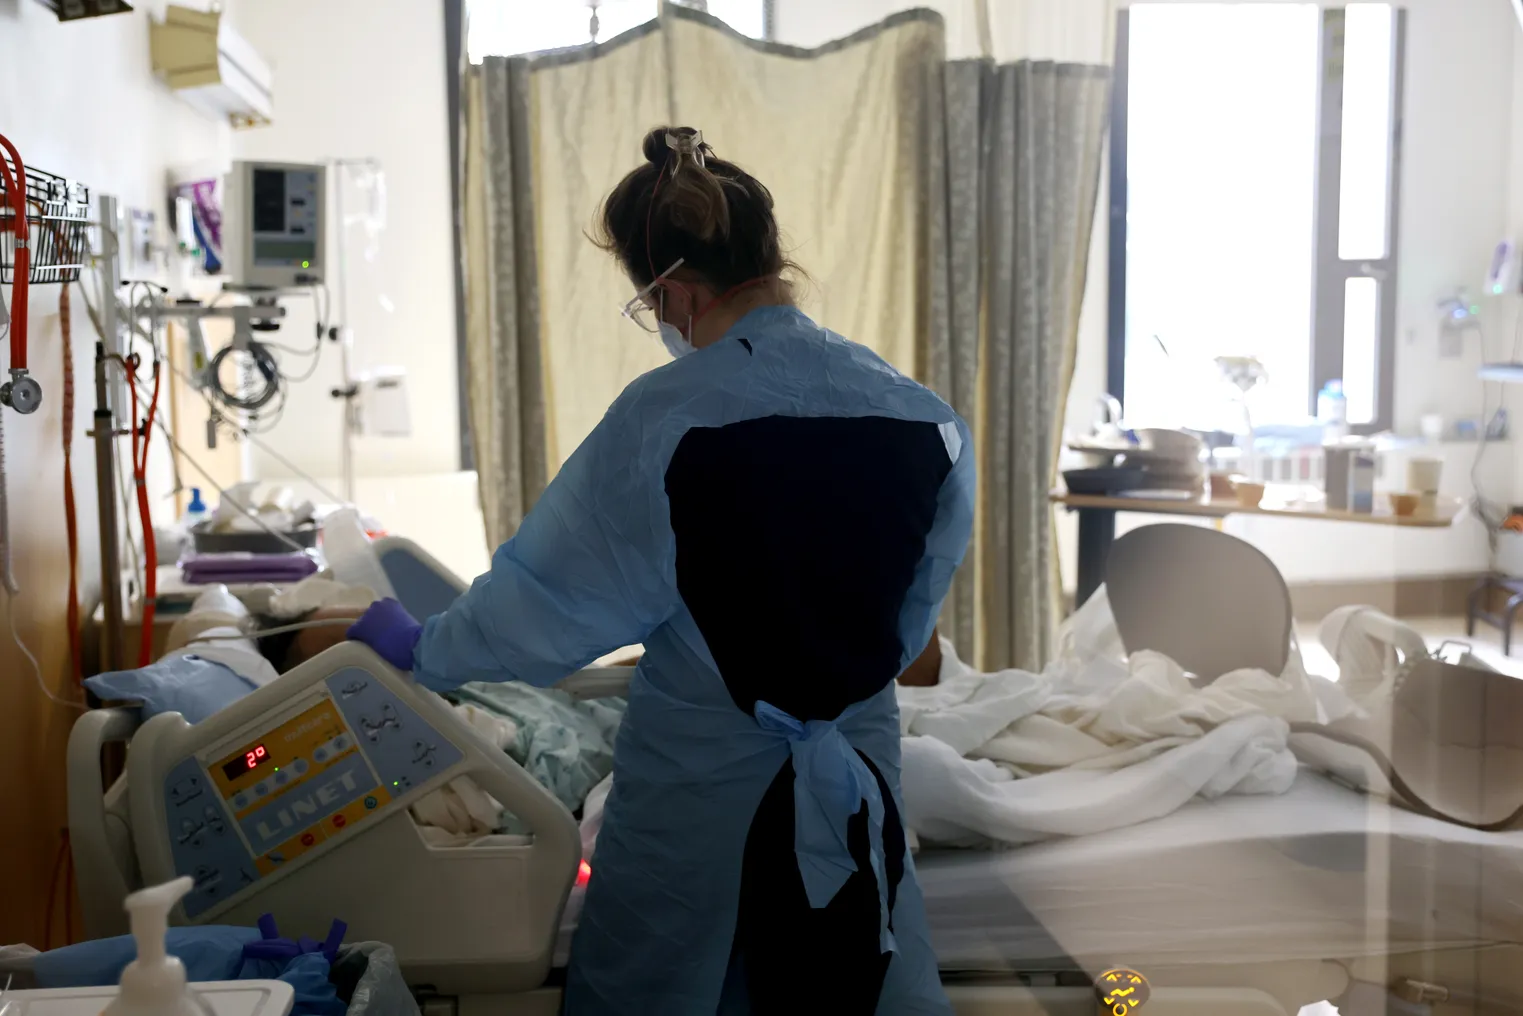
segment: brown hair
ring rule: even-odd
[[[718,294],[751,280],[776,275],[793,266],[783,254],[770,191],[735,164],[716,158],[697,130],[689,127],[659,127],[647,132],[642,145],[646,163],[629,172],[605,199],[593,241],[616,257],[629,276],[643,287],[681,258],[683,269],[696,273]]]

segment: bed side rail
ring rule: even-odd
[[[95,938],[128,933],[127,919],[121,903],[138,881],[129,825],[116,810],[126,804],[109,799],[102,780],[101,753],[106,744],[130,741],[139,725],[136,710],[105,708],[87,711],[73,724],[66,753],[67,811],[71,846],[87,938]],[[124,794],[125,790],[112,789],[113,798]]]

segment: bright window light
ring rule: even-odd
[[[1126,417],[1138,425],[1211,427],[1232,423],[1236,412],[1212,379],[1217,356],[1256,356],[1268,371],[1269,384],[1254,394],[1256,421],[1299,421],[1308,417],[1314,248],[1315,170],[1321,13],[1315,4],[1241,4],[1153,3],[1131,5],[1128,83]]]
[[[708,12],[722,20],[737,32],[755,39],[762,39],[765,34],[765,3],[758,0],[708,0],[707,5]]]
[[[1376,419],[1376,387],[1377,355],[1380,318],[1379,300],[1380,284],[1374,278],[1356,277],[1346,280],[1343,340],[1343,369],[1342,381],[1348,415],[1348,423],[1355,425],[1369,424]]]
[[[1391,119],[1393,88],[1395,15],[1389,4],[1353,4],[1345,10],[1343,108],[1339,240],[1339,257],[1346,260],[1383,259],[1388,255],[1388,201],[1390,186]]]
[[[594,40],[591,31],[593,8],[584,0],[467,0],[467,50],[470,61],[477,64],[487,56],[509,56],[607,41],[655,17],[658,6],[657,0],[608,0],[597,7],[598,30]]]
[[[487,56],[510,56],[608,41],[657,17],[659,0],[600,0],[596,3],[597,27],[595,38],[592,33],[593,0],[467,0],[467,54],[471,62],[478,63]],[[765,30],[764,0],[708,0],[707,9],[742,34],[761,39]]]

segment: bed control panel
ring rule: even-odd
[[[384,684],[360,668],[345,668],[327,678],[293,715],[287,710],[268,727],[229,747],[225,742],[178,761],[164,779],[164,802],[168,836],[176,875],[190,875],[196,883],[182,903],[191,920],[326,843],[356,833],[372,818],[389,810],[410,790],[463,761],[463,753]]]

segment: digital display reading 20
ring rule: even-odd
[[[223,765],[224,774],[229,780],[233,780],[268,761],[270,757],[264,745],[259,744],[244,752],[241,756],[237,757]]]

